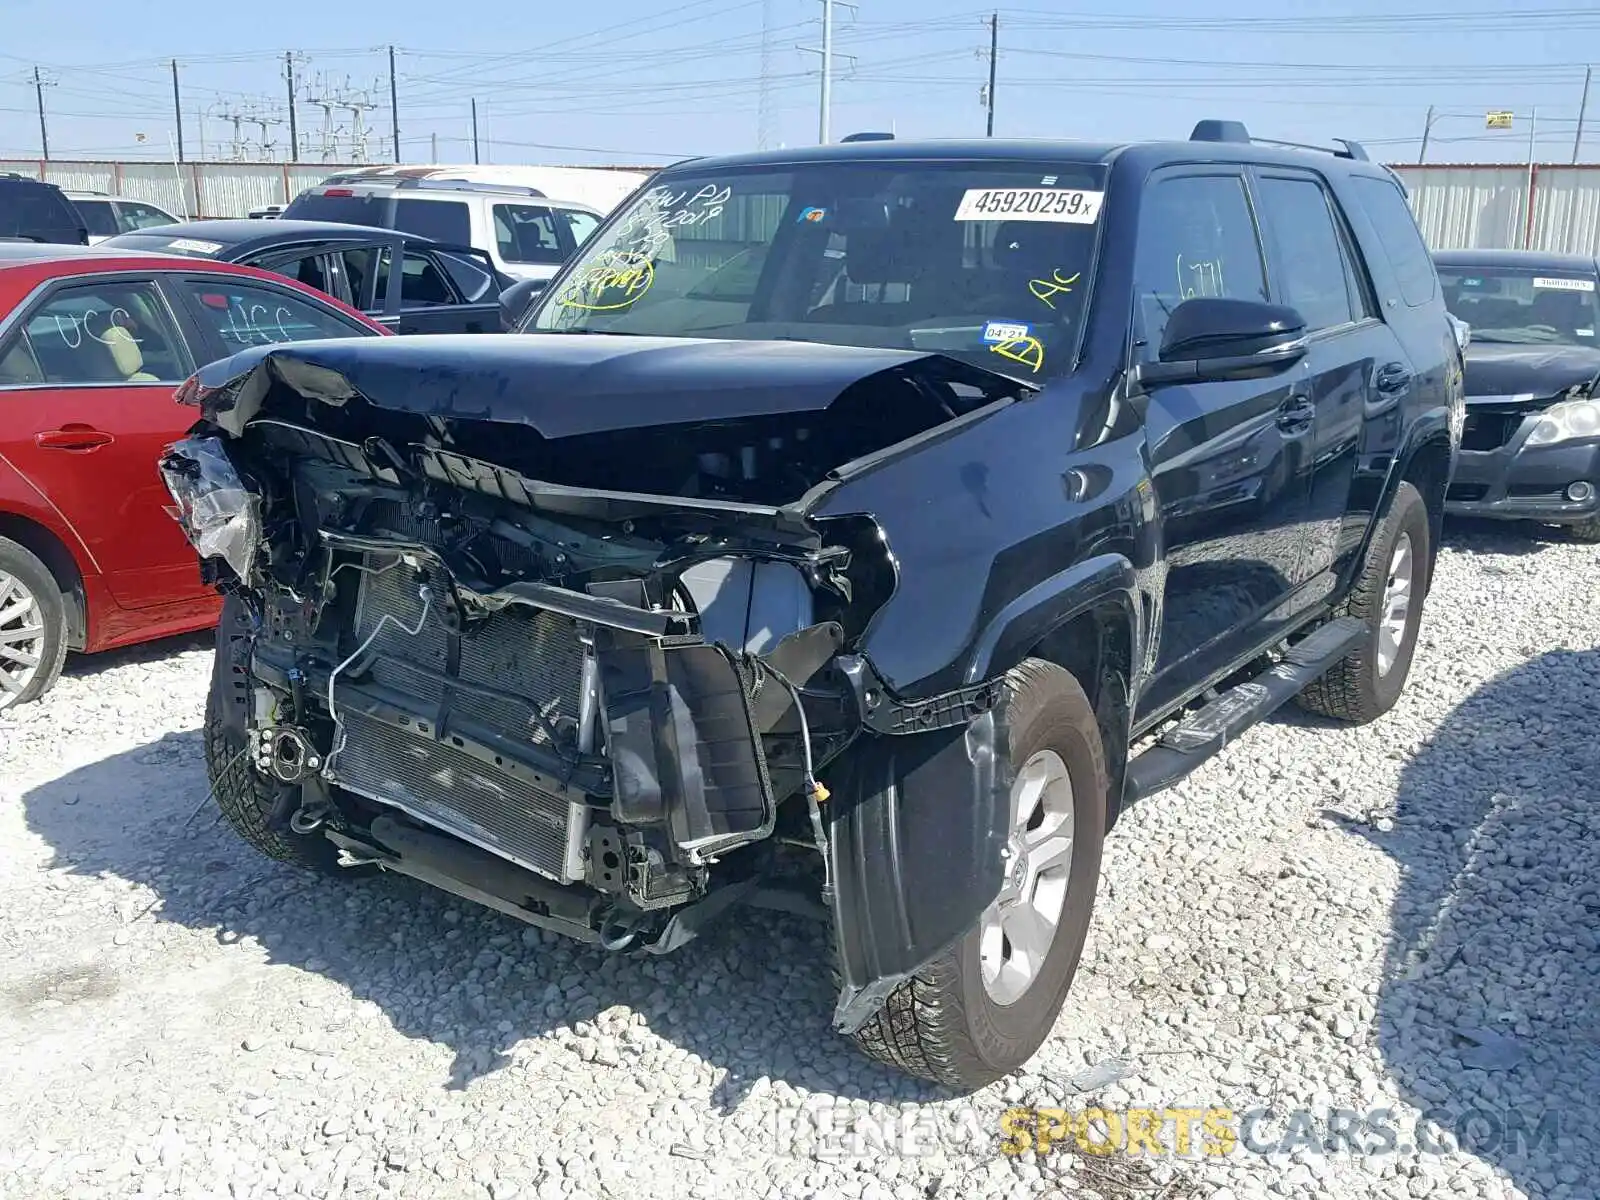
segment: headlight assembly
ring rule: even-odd
[[[243,583],[251,583],[255,558],[262,541],[260,498],[248,490],[216,437],[182,439],[168,448],[158,466],[164,482],[176,505],[168,509],[202,559],[215,557],[223,559]]]
[[[1600,401],[1587,399],[1566,401],[1556,404],[1544,412],[1528,436],[1525,445],[1531,447],[1584,438],[1600,436]]]

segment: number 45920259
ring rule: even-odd
[[[964,193],[954,219],[960,221],[1028,220],[1033,221],[1093,224],[1097,219],[1103,197],[1102,192],[1060,188],[973,188]]]

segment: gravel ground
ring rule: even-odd
[[[77,663],[54,694],[0,723],[0,1195],[23,1197],[131,1196],[676,1197],[745,1196],[946,1197],[1072,1194],[1245,1197],[1594,1197],[1600,1142],[1587,1102],[1599,1077],[1600,748],[1600,558],[1594,549],[1513,529],[1454,531],[1440,567],[1408,693],[1388,719],[1359,731],[1293,715],[1262,726],[1177,789],[1133,809],[1108,843],[1102,898],[1070,1009],[1028,1072],[957,1101],[871,1066],[825,1028],[831,1000],[818,929],[797,919],[754,913],[665,960],[606,959],[397,878],[323,882],[258,859],[233,839],[206,800],[198,730],[210,653],[203,638]],[[1163,1157],[997,1154],[1002,1110],[1014,1105],[1274,1109],[1231,1153]],[[1329,1148],[1316,1146],[1340,1110],[1392,1109],[1393,1147]]]

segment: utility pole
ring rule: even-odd
[[[394,162],[398,164],[401,160],[401,148],[398,118],[397,93],[395,66],[395,47],[391,44],[388,48],[389,82],[389,87],[391,107],[393,149]]]
[[[430,163],[435,164],[439,163],[437,132],[433,131],[430,135]]]
[[[477,109],[476,98],[472,97],[471,103],[472,139],[474,164],[479,164],[480,160]]]
[[[296,108],[296,96],[294,66],[294,51],[285,51],[285,72],[287,83],[288,115],[288,123],[290,142],[290,161],[299,162],[299,147]]]
[[[1586,67],[1585,76],[1576,129],[1571,160],[1574,165],[1578,162],[1588,99],[1592,68]]]
[[[32,79],[36,92],[37,108],[41,140],[42,158],[48,162],[50,156],[49,151],[47,127],[43,95],[43,89],[47,86],[54,86],[53,81],[44,80],[37,65],[34,66]]]
[[[1426,114],[1424,133],[1422,138],[1417,161],[1419,165],[1424,162],[1433,123],[1435,110],[1434,106],[1430,105]]]
[[[991,15],[988,23],[990,27],[989,74],[985,98],[987,110],[987,118],[986,137],[993,137],[994,127],[995,90],[996,86],[998,38],[998,12]]]
[[[821,47],[799,46],[802,51],[819,53],[821,60],[821,82],[819,124],[819,142],[826,145],[831,139],[830,121],[833,65],[834,54],[833,47],[833,11],[836,5],[854,10],[856,6],[848,0],[820,0],[823,8]]]
[[[176,154],[179,162],[184,161],[183,127],[179,83],[178,64],[174,58],[171,62],[171,70],[175,123],[176,127]]]

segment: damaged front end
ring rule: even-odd
[[[896,560],[871,515],[811,516],[843,463],[884,455],[1012,402],[1019,385],[942,357],[811,346],[812,364],[779,386],[751,386],[745,349],[690,342],[662,349],[659,394],[617,402],[616,357],[552,346],[562,388],[537,347],[474,352],[532,355],[535,366],[440,381],[405,372],[406,347],[326,343],[252,351],[206,370],[180,393],[204,418],[160,464],[179,519],[235,616],[217,671],[223,716],[237,746],[280,797],[270,820],[333,841],[349,865],[378,863],[528,921],[610,949],[672,950],[737,901],[830,914],[828,771],[852,780],[867,768],[843,765],[856,742],[932,730],[960,735],[993,701],[981,686],[941,707],[899,710],[860,647],[873,616],[896,587]],[[846,992],[871,1002],[877,993],[850,963],[853,937],[842,932]],[[583,394],[608,369],[611,399]],[[854,1027],[866,1013],[855,1003],[839,1020]],[[975,756],[992,776],[992,743]],[[1003,798],[1006,780],[983,784]]]

